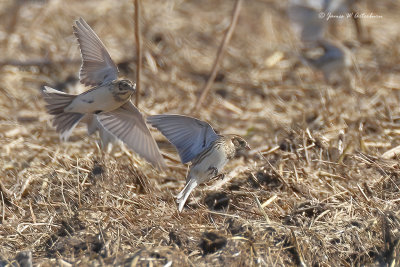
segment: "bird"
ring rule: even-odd
[[[339,83],[340,81],[348,83],[350,82],[350,68],[352,63],[351,60],[351,51],[344,46],[339,43],[326,40],[322,39],[315,43],[323,49],[323,54],[316,58],[310,58],[301,54],[300,58],[305,64],[310,66],[313,68],[322,72],[326,81],[327,82],[332,84]]]
[[[351,17],[353,21],[357,36],[357,37],[361,42],[364,38],[364,34],[359,19],[353,14],[356,14],[355,7],[356,0],[289,0],[289,4],[287,10],[288,16],[292,27],[295,33],[299,36],[301,41],[307,45],[309,45],[316,41],[320,40],[326,37],[327,28],[329,27],[330,32],[336,35],[336,25],[341,19],[339,18],[346,18]]]
[[[290,0],[288,10],[289,18],[293,29],[300,39],[303,47],[298,56],[301,62],[323,73],[325,81],[329,84],[335,85],[342,84],[347,87],[351,87],[351,75],[350,68],[352,64],[352,52],[338,41],[332,40],[328,40],[326,36],[327,30],[327,26],[334,26],[338,20],[334,16],[340,17],[342,16],[347,17],[348,14],[353,14],[355,0]],[[311,58],[306,55],[305,51],[313,50],[317,48],[322,48],[323,54],[316,58]],[[357,21],[355,21],[357,33],[359,32]],[[333,16],[330,20],[330,16]]]
[[[158,130],[174,145],[178,152],[182,163],[185,164],[189,162],[191,163],[188,174],[186,178],[186,184],[182,191],[177,196],[178,210],[181,212],[191,192],[199,185],[219,175],[221,171],[228,161],[234,157],[236,153],[244,149],[251,149],[246,141],[238,135],[231,134],[223,135],[217,134],[211,126],[207,122],[188,116],[173,114],[165,114],[161,115],[155,115],[147,117],[147,122]]]
[[[78,41],[81,53],[82,63],[79,74],[80,83],[93,88],[77,95],[68,94],[46,86],[43,91],[43,98],[47,103],[46,108],[49,114],[53,115],[53,125],[60,134],[62,140],[67,141],[74,127],[82,120],[87,122],[89,134],[97,129],[106,131],[122,141],[139,155],[161,170],[167,167],[157,145],[150,132],[141,113],[130,101],[136,90],[136,84],[129,80],[118,78],[118,69],[103,43],[82,17],[75,22],[73,29]]]

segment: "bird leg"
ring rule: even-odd
[[[208,171],[210,176],[217,176],[218,174],[218,169],[215,167],[209,167],[207,171]]]
[[[212,180],[223,179],[225,177],[225,173],[220,173],[222,174],[218,174],[214,176],[209,180]]]

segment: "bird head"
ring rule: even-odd
[[[241,137],[237,135],[232,135],[231,137],[231,141],[235,147],[236,149],[236,151],[242,150],[243,149],[250,150],[250,148],[247,142]]]
[[[122,79],[124,80],[118,80],[116,83],[114,89],[115,87],[116,92],[119,96],[124,95],[131,96],[136,90],[136,84],[131,82],[132,81],[128,80]]]

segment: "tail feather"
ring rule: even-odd
[[[72,131],[82,118],[83,118],[84,114],[78,113],[62,113],[57,115],[56,115],[53,120],[53,126],[57,127],[56,128],[56,131],[60,133],[61,135],[61,139],[64,141],[68,140],[69,136],[70,136]]]
[[[43,91],[43,98],[47,103],[46,108],[49,114],[54,115],[53,122],[53,126],[56,127],[56,131],[60,133],[62,140],[67,140],[71,133],[74,128],[82,118],[83,118],[84,114],[78,113],[68,113],[64,112],[65,107],[66,107],[74,100],[76,96],[64,93],[65,92],[58,91],[52,88],[45,86],[45,89]]]
[[[70,104],[71,102],[72,101],[67,101],[63,103],[52,104],[48,104],[45,106],[49,114],[54,115],[56,115],[64,112],[64,108]]]
[[[44,99],[47,103],[46,108],[50,114],[55,115],[59,114],[64,112],[64,108],[70,104],[75,98],[77,96],[73,95],[67,94],[63,92],[55,90],[55,89],[45,86],[45,88],[43,91],[43,97]]]
[[[182,191],[178,194],[177,199],[177,203],[179,203],[179,212],[181,212],[191,192],[196,188],[198,184],[196,180],[194,179],[191,180],[190,179]]]

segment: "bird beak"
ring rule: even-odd
[[[245,149],[247,150],[251,150],[250,146],[247,144],[246,143]]]

